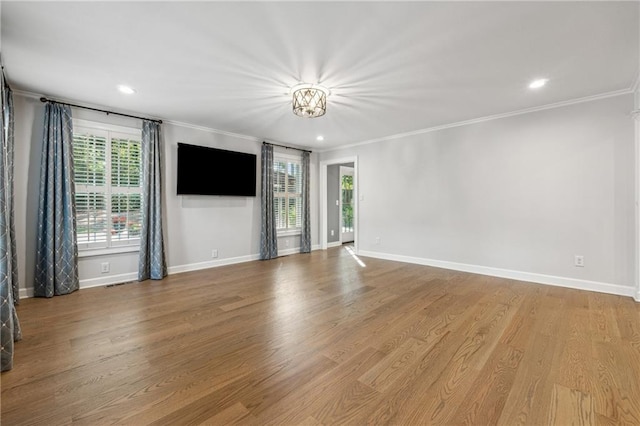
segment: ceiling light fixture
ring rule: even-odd
[[[300,117],[313,118],[323,116],[326,112],[326,101],[327,97],[330,93],[329,89],[319,85],[303,83],[293,87],[291,91],[293,99],[293,113]]]
[[[320,136],[317,136],[316,140],[319,141],[324,141],[324,137],[322,135],[318,135]]]
[[[132,94],[136,93],[136,90],[128,86],[124,85],[118,85],[118,89],[121,93],[128,94]]]
[[[546,84],[549,80],[544,78],[542,79],[538,79],[534,80],[529,84],[529,88],[532,89],[537,89],[542,87],[546,85]]]

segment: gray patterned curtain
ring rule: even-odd
[[[273,146],[265,144],[262,145],[261,166],[261,233],[260,260],[266,260],[278,257],[277,238],[274,208],[274,197],[273,193],[274,189],[273,176]]]
[[[162,184],[161,173],[162,165],[160,135],[160,123],[143,119],[141,144],[142,160],[142,178],[141,229],[138,280],[142,281],[148,279],[158,280],[164,278],[167,274],[163,237],[162,204]]]
[[[15,241],[14,210],[13,203],[13,172],[14,168],[13,105],[12,93],[4,79],[4,75],[0,73],[1,106],[0,125],[1,132],[0,161],[0,366],[1,371],[10,370],[13,365],[13,342],[21,339],[21,333],[15,305],[19,303],[19,290],[17,270],[17,255]]]
[[[34,293],[35,297],[49,297],[71,293],[79,288],[77,260],[75,196],[72,145],[72,125],[71,108],[66,105],[48,102],[45,107],[42,159],[41,160],[40,191],[37,230],[37,243]]]
[[[310,153],[305,151],[302,154],[302,221],[301,232],[300,253],[311,253],[311,236],[310,213],[310,198],[309,194],[310,180]]]

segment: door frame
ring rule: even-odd
[[[351,175],[352,177],[355,173],[354,167],[344,166],[341,165],[339,168],[339,187],[338,191],[339,195],[339,227],[338,231],[339,237],[339,243],[344,244],[342,228],[343,222],[343,210],[342,187],[342,183],[343,169],[351,169]],[[353,227],[354,231],[350,233],[353,234],[353,240],[350,241],[355,241],[355,224]],[[353,198],[355,194],[352,194],[352,204],[356,200]],[[354,186],[355,189],[355,183]]]
[[[358,254],[359,242],[359,228],[358,224],[359,210],[359,200],[358,163],[358,155],[344,157],[335,159],[320,161],[320,187],[321,191],[320,198],[320,237],[321,249],[326,250],[328,245],[327,230],[328,226],[327,221],[327,208],[328,204],[327,195],[327,176],[328,166],[346,163],[353,163],[354,167],[354,252]]]

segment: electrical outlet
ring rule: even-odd
[[[334,236],[334,231],[333,228],[330,232],[331,236]]]
[[[217,249],[213,249],[212,252],[212,258],[218,258],[218,251]]]
[[[339,204],[339,200],[336,200],[336,206],[337,206],[341,205]]]
[[[584,256],[580,255],[575,255],[574,258],[574,265],[577,267],[584,267]]]
[[[381,239],[380,237],[376,237],[375,240],[375,244],[377,244],[375,245],[380,244]]]
[[[109,262],[104,262],[102,263],[101,264],[101,273],[108,273],[110,271],[110,267]]]

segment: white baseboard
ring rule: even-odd
[[[476,274],[492,276],[536,283],[604,293],[618,295],[633,297],[640,302],[640,294],[635,294],[636,288],[614,284],[547,275],[489,267],[414,257],[361,250],[358,255],[362,256],[422,265],[472,273]]]
[[[635,295],[634,298],[634,299],[636,302],[640,302],[640,290],[638,290]]]
[[[107,286],[108,285],[125,283],[126,282],[137,281],[137,272],[133,273],[111,275],[89,279],[80,280],[79,285],[79,289],[85,289],[95,287]],[[20,289],[20,299],[34,297],[34,288],[32,287]]]
[[[30,298],[34,296],[34,288],[32,287],[28,287],[30,288],[20,288],[19,291],[19,298],[21,299]]]
[[[284,249],[279,249],[278,252],[278,256],[284,256],[294,254],[299,254],[300,252],[300,247],[296,247],[292,248]],[[318,245],[313,245],[311,248],[312,251],[320,250],[322,246]]]
[[[293,247],[295,248],[279,249],[278,252],[278,257],[283,256],[284,256],[301,253],[300,252],[300,247]]]
[[[342,242],[338,241],[334,242],[331,242],[327,243],[327,248],[337,247],[342,245]]]
[[[174,274],[229,265],[259,260],[259,253],[250,255],[224,259],[174,266],[168,268],[168,274]],[[132,273],[121,274],[82,280],[80,282],[80,289],[96,287],[133,281],[137,281],[137,272]],[[19,289],[19,299],[30,298],[34,296],[34,291],[33,287]],[[279,256],[299,253],[299,247],[295,248],[279,251]],[[321,249],[321,245],[312,245],[312,251]]]
[[[168,268],[168,272],[170,275],[183,272],[187,272],[223,266],[247,262],[257,260],[259,260],[259,254],[251,254],[253,255],[241,256],[232,258],[228,258],[208,261],[196,263],[174,266]]]
[[[137,272],[133,273],[129,273],[108,276],[89,279],[80,280],[80,289],[104,286],[115,284],[119,284],[138,280],[138,276]]]

